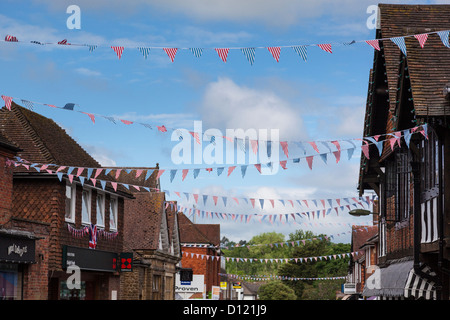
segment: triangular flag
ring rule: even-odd
[[[389,39],[396,44],[405,56],[407,55],[405,42],[404,37],[394,37]]]
[[[450,30],[445,30],[447,31],[441,31],[437,32],[442,42],[446,47],[450,48],[449,37]]]
[[[307,162],[310,169],[312,169],[313,159],[315,157],[311,156],[307,156],[309,157],[306,157]]]
[[[156,179],[157,181],[165,171],[166,170],[162,170],[158,169],[158,173]]]
[[[201,57],[203,50],[202,48],[190,48],[188,49],[192,52],[194,56],[198,58]]]
[[[227,60],[227,57],[229,50],[228,48],[217,48],[215,49],[219,56],[223,61],[224,62],[228,61]]]
[[[228,175],[226,176],[230,176],[230,175],[236,167],[237,166],[232,166],[228,168]]]
[[[269,47],[267,48],[277,62],[279,62],[280,55],[281,49],[280,47]]]
[[[183,182],[188,173],[189,169],[183,169],[182,172],[182,180]]]
[[[13,99],[12,97],[1,95],[3,96],[1,96],[5,103],[6,108],[10,111],[11,111],[11,104]]]
[[[178,48],[163,48],[163,49],[169,57],[170,58],[173,63],[174,61],[174,59],[177,52]]]
[[[95,124],[95,115],[93,114],[88,113],[84,112],[81,113],[83,113],[89,116],[89,117],[94,124]]]
[[[375,40],[367,40],[366,43],[368,44],[378,51],[380,51],[381,50],[379,44],[379,40],[377,39],[373,39]]]
[[[288,143],[287,141],[280,141],[280,146],[281,144],[284,153],[287,158],[289,158]]]
[[[111,46],[111,47],[117,55],[120,61],[120,59],[123,53],[124,47],[122,46]]]
[[[255,48],[242,48],[241,50],[246,57],[250,64],[253,65],[255,58]]]
[[[244,177],[246,173],[247,167],[247,165],[242,165],[241,167],[241,171],[242,177]]]
[[[428,34],[417,34],[413,36],[418,40],[421,47],[422,48],[424,47],[426,40],[427,42]]]
[[[261,164],[256,164],[254,165],[255,167],[259,172],[260,174],[261,172]]]
[[[306,46],[295,46],[291,48],[305,61],[307,61],[307,50]]]
[[[146,60],[149,54],[151,49],[147,47],[138,47],[138,49],[143,55]]]
[[[172,169],[170,172],[170,182],[172,182],[175,176],[177,171],[176,169]]]
[[[194,178],[194,179],[197,178],[200,171],[200,169],[196,168],[198,169],[194,169],[194,174],[193,172]]]
[[[332,48],[331,44],[319,44],[316,46],[318,46],[323,50],[329,53],[332,53]]]

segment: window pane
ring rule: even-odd
[[[111,198],[110,201],[110,228],[116,230],[117,228],[117,199],[113,198]]]
[[[104,206],[104,197],[102,194],[98,194],[100,195],[97,195],[97,225],[102,226],[104,226],[104,217],[105,213]]]
[[[72,186],[68,185],[66,185],[66,189],[65,208],[65,219],[69,221],[73,221],[74,220],[73,209],[73,202],[75,201],[74,197],[75,198]]]
[[[83,189],[82,196],[82,222],[85,223],[90,223],[91,219],[90,218],[90,191],[84,190]]]

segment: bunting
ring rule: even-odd
[[[124,50],[124,47],[122,46],[111,46],[111,47],[117,55],[118,59],[120,60]]]
[[[282,48],[292,48],[305,62],[307,59],[307,47],[316,46],[320,48],[325,52],[332,53],[332,43],[322,43],[320,44],[304,44],[285,46],[242,47],[231,48],[237,49],[242,51],[251,65],[253,65],[255,58],[255,50],[264,48],[268,50],[278,63]],[[357,43],[364,43],[368,44],[376,50],[380,50],[379,41],[390,40],[396,44],[406,56],[406,48],[404,39],[410,37],[414,37],[418,40],[421,47],[424,48],[426,42],[430,34],[437,34],[445,46],[450,48],[449,37],[450,30],[439,31],[388,38],[375,39],[346,42],[340,43],[343,45],[353,45]],[[197,58],[201,57],[205,49],[213,49],[209,48],[187,47],[189,48],[162,48],[166,53],[173,63],[176,54],[179,49],[188,50]],[[89,52],[92,52],[101,45],[95,44],[70,44],[66,38],[55,43],[49,42],[42,42],[33,40],[28,42],[40,45],[60,45],[85,46],[89,48]],[[160,50],[160,47],[145,46],[143,47],[136,47],[146,60],[151,50]],[[215,48],[215,50],[224,63],[226,62],[230,48]],[[27,43],[27,41],[21,41],[16,37],[12,35],[6,35],[3,41],[13,43]],[[119,46],[107,45],[112,48],[120,60],[125,46]]]

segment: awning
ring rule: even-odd
[[[405,286],[408,278],[409,273],[413,267],[413,261],[411,260],[394,263],[384,268],[377,269],[366,281],[362,295],[368,297],[374,296],[391,297],[404,297]]]
[[[406,285],[404,294],[407,299],[411,297],[417,299],[436,300],[436,291],[435,282],[431,280],[422,278],[414,272],[414,269],[410,270]],[[423,272],[433,277],[437,275],[428,267],[429,266],[424,265],[420,268]]]
[[[409,260],[391,264],[387,267],[376,270],[366,281],[362,294],[367,297],[378,296],[386,298],[393,298],[436,299],[436,290],[434,282],[419,276],[414,271],[412,260]],[[424,265],[420,268],[426,273],[434,277],[435,275],[428,266]]]

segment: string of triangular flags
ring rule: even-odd
[[[90,226],[87,225],[80,228],[76,228],[71,225],[72,224],[67,224],[68,231],[70,232],[73,237],[77,238],[81,238],[90,233]],[[97,227],[97,231],[96,235],[98,235],[107,240],[113,240],[117,237],[118,233],[119,232],[111,232]]]
[[[330,148],[328,152],[323,152],[316,148],[317,154],[295,158],[291,158],[287,160],[281,160],[275,163],[271,162],[266,163],[246,164],[239,165],[241,173],[243,179],[247,173],[248,166],[255,168],[259,174],[263,174],[263,169],[273,170],[275,164],[278,164],[285,170],[289,169],[287,165],[288,161],[295,165],[300,164],[301,159],[305,159],[310,170],[312,170],[315,157],[319,156],[324,163],[327,164],[328,155],[332,152],[336,159],[336,163],[339,163],[342,151],[347,150],[348,160],[352,158],[356,145],[352,143],[352,147],[347,149],[344,148],[337,142],[335,152]],[[169,179],[172,183],[178,172],[182,172],[182,182],[188,175],[189,171],[192,171],[194,179],[198,178],[199,173],[205,171],[209,173],[216,171],[218,177],[227,169],[227,177],[229,177],[238,166],[238,165],[231,165],[229,166],[193,168],[175,169],[171,168],[145,169],[140,169],[136,170],[136,175],[139,175],[146,171],[146,181],[154,171],[157,170],[157,181],[166,171],[170,174]],[[413,133],[421,133],[426,139],[428,138],[427,129],[427,123],[423,125],[409,129],[402,130],[387,134],[389,137],[390,148],[394,149],[396,145],[401,146],[402,137],[408,148]],[[380,139],[381,135],[377,135],[373,137],[367,137],[363,139],[357,139],[363,142],[360,146],[365,157],[370,159],[369,148],[372,145],[376,145],[381,156],[384,146],[385,140]],[[79,177],[78,171],[83,170],[91,171],[95,170],[96,172],[104,170],[108,172],[116,169],[106,168],[95,168],[79,167],[76,175],[68,173],[69,180],[73,180],[74,176]],[[36,170],[40,166],[56,166],[52,164],[43,164],[35,163],[33,164],[29,162]],[[59,169],[55,172],[61,180],[63,174]],[[106,181],[99,180],[104,184]],[[141,189],[136,186],[137,190]],[[73,166],[69,168],[75,169]],[[132,169],[124,169],[130,171]],[[112,183],[117,185],[117,182]],[[66,168],[67,166],[60,166]]]
[[[313,277],[315,278],[297,277],[283,276],[275,275],[247,275],[229,274],[219,273],[220,276],[235,279],[245,280],[262,281],[279,280],[298,281],[331,280],[338,280],[345,279],[348,277],[347,276],[325,277]]]
[[[138,51],[147,60],[151,52],[155,50],[163,50],[173,63],[176,55],[179,51],[184,50],[190,51],[195,58],[200,58],[206,50],[214,50],[220,59],[226,64],[230,50],[239,50],[245,57],[252,66],[255,61],[256,49],[262,49],[266,50],[272,55],[276,62],[280,61],[281,50],[288,48],[294,51],[303,61],[307,61],[308,55],[308,48],[313,47],[317,47],[328,53],[333,54],[333,46],[346,46],[353,45],[357,43],[365,43],[376,50],[380,50],[380,41],[391,41],[396,44],[405,55],[407,54],[405,43],[405,38],[412,37],[417,38],[422,49],[424,47],[429,35],[436,34],[439,36],[442,42],[446,47],[450,48],[449,39],[449,30],[431,32],[387,38],[365,40],[337,43],[325,43],[273,46],[237,47],[229,48],[223,47],[211,48],[189,47],[172,47],[138,46],[86,44],[79,44],[69,43],[67,38],[57,42],[25,41],[20,41],[16,36],[6,35],[3,41],[11,43],[28,43],[40,45],[60,45],[72,47],[88,47],[90,54],[99,47],[104,47],[112,49],[120,61],[125,49],[133,49]]]
[[[323,219],[328,216],[334,211],[338,217],[339,213],[339,208],[341,212],[345,212],[345,209],[351,210],[350,204],[344,206],[338,206],[325,209],[319,209],[286,213],[273,213],[275,214],[266,213],[262,214],[258,213],[250,214],[246,209],[245,213],[226,213],[209,210],[203,210],[193,207],[178,206],[178,211],[183,213],[189,217],[196,215],[204,219],[209,218],[213,219],[216,218],[224,220],[239,220],[242,222],[248,222],[252,219],[256,219],[261,223],[267,220],[267,222],[272,223],[277,221],[281,222],[283,218],[287,223],[289,219],[296,221],[297,218],[306,218],[310,220],[320,219],[321,214]],[[360,202],[351,204],[357,209],[357,204],[364,208],[363,204]]]
[[[322,209],[342,207],[347,207],[358,204],[363,207],[362,203],[369,205],[378,198],[375,194],[369,196],[347,197],[320,199],[275,199],[239,197],[234,197],[193,193],[166,190],[138,185],[121,183],[121,182],[98,179],[98,176],[103,173],[112,177],[110,173],[114,171],[116,179],[123,172],[130,174],[135,172],[136,178],[143,174],[144,170],[128,169],[115,169],[75,167],[71,167],[48,164],[32,163],[20,157],[16,157],[17,160],[7,159],[6,165],[22,166],[29,170],[34,169],[38,172],[45,172],[51,174],[56,174],[61,182],[64,174],[68,176],[70,182],[73,182],[75,177],[80,179],[80,183],[83,184],[89,179],[95,186],[98,181],[104,190],[108,183],[116,190],[118,185],[122,185],[128,189],[132,187],[138,191],[157,192],[164,192],[170,197],[173,192],[179,197],[185,196],[186,201],[194,200],[196,204],[199,204],[199,199],[203,199],[204,206],[211,202],[207,198],[213,199],[214,205],[218,205],[218,199],[221,198],[225,207],[232,203],[234,206],[243,204],[242,200],[247,204],[251,204],[254,209],[256,202],[260,204],[261,209],[264,209],[264,203],[268,202],[275,208],[275,200],[280,203],[285,207],[288,203],[293,208],[297,207],[304,208],[313,208],[319,208],[321,203]],[[166,201],[165,207],[176,206],[175,201]],[[146,181],[154,171],[153,169],[146,172]],[[65,173],[60,171],[67,169]],[[81,175],[86,172],[86,176]],[[332,204],[337,203],[337,207]],[[178,209],[182,209],[179,205]]]
[[[341,236],[349,233],[363,231],[363,230],[367,231],[369,227],[374,227],[372,226],[360,226],[357,228],[353,228],[353,230],[343,232],[333,235],[326,235],[322,237],[321,236],[305,239],[290,241],[279,242],[275,243],[261,244],[246,244],[242,245],[238,244],[232,245],[219,245],[219,246],[208,244],[202,244],[182,243],[181,246],[187,248],[198,248],[219,249],[219,248],[228,250],[236,248],[241,248],[246,247],[248,250],[252,247],[264,247],[277,248],[282,247],[280,248],[287,247],[291,246],[293,247],[302,245],[300,244],[306,245],[307,242],[320,241],[324,239],[329,240],[333,239],[337,236]]]
[[[257,204],[259,204],[260,209],[281,207],[275,204],[279,202],[282,205],[281,208],[285,208],[286,206],[294,208],[296,207],[305,208],[320,208],[324,209],[329,208],[334,208],[336,203],[338,207],[348,204],[366,202],[368,205],[372,202],[377,199],[376,195],[356,197],[326,198],[328,199],[278,199],[237,197],[233,197],[191,193],[183,192],[184,195],[187,202],[194,200],[196,205],[202,204],[198,201],[203,198],[203,205],[215,204],[216,207],[219,203],[219,198],[225,207],[229,206],[229,203],[239,205],[243,204],[239,199],[244,200],[245,204],[249,205],[250,203],[252,208],[256,208]],[[174,193],[182,200],[182,193],[175,191]],[[162,190],[169,196],[172,194],[167,190]],[[264,205],[270,202],[270,205]],[[230,199],[235,201],[230,202]]]
[[[277,224],[277,225],[281,223],[282,225],[291,223],[299,226],[303,225],[306,227],[340,226],[347,226],[351,227],[352,223],[326,222],[318,222],[321,213],[323,213],[322,221],[332,211],[326,212],[320,210],[316,211],[308,212],[284,213],[278,214],[253,214],[241,213],[243,214],[235,213],[222,213],[205,211],[201,211],[197,209],[192,209],[192,213],[190,209],[188,213],[181,211],[190,218],[196,214],[203,219],[207,218],[223,220],[234,222],[238,222],[247,224],[251,222]],[[308,220],[304,220],[305,216],[309,214]]]
[[[231,257],[224,257],[226,262],[247,262],[252,263],[256,262],[263,263],[290,263],[288,262],[302,263],[310,261],[311,262],[334,260],[341,258],[345,258],[354,257],[361,253],[359,250],[354,252],[327,255],[321,256],[308,257],[286,258],[253,258]],[[193,252],[184,252],[181,254],[188,258],[204,259],[209,260],[221,260],[221,256],[213,255],[202,254]]]
[[[322,155],[324,149],[334,154],[338,163],[341,150],[348,150],[350,157],[350,150],[356,147],[354,143],[358,143],[363,139],[357,138],[328,140],[306,141],[294,141],[290,140],[278,141],[276,140],[245,137],[235,137],[213,135],[207,132],[191,131],[178,128],[172,128],[163,124],[158,125],[133,121],[128,120],[109,115],[103,115],[80,110],[75,110],[75,106],[80,106],[74,103],[66,103],[63,108],[52,104],[44,103],[5,95],[1,95],[7,109],[11,111],[13,101],[18,100],[29,110],[34,111],[34,105],[40,105],[62,110],[77,112],[87,115],[94,125],[96,122],[96,118],[103,118],[114,124],[121,123],[128,125],[138,124],[150,129],[157,128],[157,133],[166,133],[170,131],[176,133],[179,141],[189,138],[195,140],[197,144],[202,144],[202,141],[207,141],[211,144],[215,145],[218,137],[224,139],[227,146],[230,143],[239,147],[240,151],[247,152],[246,142],[248,145],[248,149],[251,149],[255,155],[263,144],[267,152],[267,156],[271,158],[273,148],[279,145],[283,153],[287,159],[292,158],[292,151],[289,157],[289,150],[294,146],[298,151],[302,151],[304,156],[309,155],[314,151]],[[395,139],[401,131],[396,132],[366,137],[362,138],[378,142],[381,138],[389,136]],[[342,149],[341,145],[345,143],[350,143],[352,147]],[[417,126],[406,130],[416,130],[421,126]],[[335,151],[330,150],[335,147]]]

